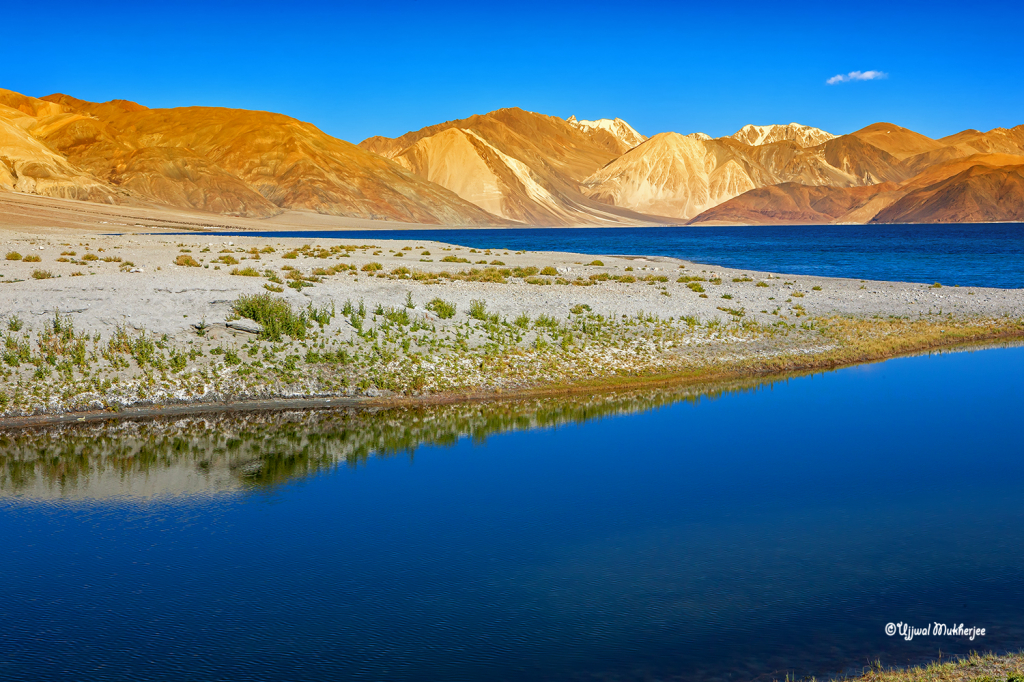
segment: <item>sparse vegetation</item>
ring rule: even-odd
[[[426,309],[432,311],[441,319],[449,319],[455,316],[456,310],[456,305],[452,302],[445,301],[439,298],[434,298],[427,304]]]
[[[176,265],[186,267],[200,267],[200,265],[192,256],[185,254],[177,256],[174,262]]]
[[[295,339],[305,339],[308,323],[304,315],[296,314],[291,305],[285,299],[273,297],[269,294],[241,295],[233,304],[232,309],[239,316],[256,322],[262,326],[260,337],[273,341],[282,341],[283,334]]]
[[[18,261],[22,260],[23,256],[19,253],[15,251],[11,251],[6,254],[5,259],[9,261]]]

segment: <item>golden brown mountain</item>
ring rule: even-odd
[[[436,125],[395,138],[372,137],[360,143],[361,147],[394,160],[423,178],[452,190],[461,197],[494,214],[507,219],[535,225],[646,224],[667,220],[637,214],[628,209],[605,205],[581,194],[580,181],[629,149],[629,142],[601,127],[580,127],[562,119],[511,108]]]
[[[1024,165],[994,167],[978,164],[938,183],[913,190],[878,213],[871,221],[880,223],[948,223],[971,222],[1024,222]]]
[[[903,180],[905,176],[896,158],[884,151],[855,137],[843,136],[806,149],[790,139],[753,146],[728,138],[709,139],[663,132],[653,137],[588,177],[582,184],[587,195],[598,200],[637,211],[687,219],[753,189],[791,182],[814,186],[855,187]]]
[[[901,161],[912,156],[936,150],[944,146],[941,142],[907,129],[890,123],[880,122],[868,126],[850,134],[851,137],[855,137],[884,151]]]
[[[704,212],[691,220],[690,224],[707,223],[730,224],[827,224],[835,222],[860,222],[847,219],[851,215],[872,204],[887,203],[893,199],[889,196],[898,191],[898,186],[893,183],[847,188],[820,186],[809,186],[796,183],[783,183],[778,185],[751,190]]]
[[[0,90],[0,103],[5,105],[4,149],[16,149],[19,161],[6,153],[7,176],[17,171],[19,182],[10,182],[0,170],[0,184],[46,195],[132,203],[154,203],[255,217],[271,216],[285,209],[309,210],[333,215],[439,224],[504,224],[498,219],[440,186],[428,182],[395,163],[323,133],[313,125],[273,113],[205,107],[154,109],[119,100],[98,104],[56,94],[39,100]],[[42,179],[32,174],[43,165],[50,174]],[[15,127],[25,134],[18,140]]]
[[[969,157],[939,163],[900,184],[890,182],[859,187],[815,187],[797,183],[785,183],[766,188],[749,191],[698,215],[690,223],[708,222],[736,224],[841,223],[900,222],[892,218],[898,212],[905,212],[922,201],[922,197],[931,197],[934,190],[951,178],[973,168],[997,169],[1024,165],[1024,155],[992,154],[977,154]],[[975,181],[973,189],[977,196],[972,201],[982,208],[978,214],[990,216],[983,220],[1016,220],[1012,201],[1007,203],[995,196],[984,199],[981,195],[992,186]],[[909,222],[930,222],[919,219],[930,209],[938,217],[950,210],[941,203],[950,200],[953,190],[947,190],[940,199],[929,200],[924,208],[912,210],[917,219]],[[957,209],[952,214],[967,215],[971,212]]]
[[[97,104],[58,94],[39,99],[0,89],[0,190],[140,207],[160,205],[251,217],[270,217],[287,210],[428,224],[635,225],[692,222],[821,222],[1019,220],[1020,169],[1024,166],[1024,126],[958,133],[936,140],[891,123],[877,123],[842,137],[801,125],[746,126],[730,138],[663,133],[646,140],[621,119],[567,120],[511,108],[428,127],[396,138],[371,137],[357,146],[331,137],[312,125],[275,113],[203,107],[152,109],[123,99]]]
[[[31,135],[30,130],[37,120],[31,112],[38,111],[48,113],[51,105],[27,98],[0,98],[0,190],[15,191],[63,198],[117,202],[116,192],[95,177],[79,169]]]

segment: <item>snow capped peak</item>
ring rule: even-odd
[[[787,125],[766,125],[762,126],[747,124],[730,137],[750,146],[758,146],[786,140],[792,141],[802,147],[812,147],[823,143],[836,137],[836,136],[820,129],[795,123],[791,123]]]
[[[600,119],[592,121],[586,120],[579,120],[573,115],[566,120],[569,124],[585,132],[600,129],[606,130],[614,136],[628,148],[632,148],[644,142],[647,138],[639,133],[626,122],[620,118],[610,119]]]

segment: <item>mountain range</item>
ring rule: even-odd
[[[328,215],[445,225],[638,225],[696,223],[819,223],[1024,221],[1024,128],[965,131],[936,140],[890,123],[877,123],[842,136],[801,124],[745,126],[729,137],[663,132],[646,138],[620,118],[591,120],[566,119],[510,108],[434,125],[395,138],[371,137],[356,145],[331,137],[310,124],[269,112],[203,107],[152,109],[123,99],[97,104],[58,94],[35,98],[0,89],[0,190],[132,206],[168,206],[262,219],[288,211],[310,211]]]

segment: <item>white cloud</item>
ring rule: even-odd
[[[831,85],[842,83],[856,81],[865,81],[883,79],[887,78],[888,74],[880,71],[872,70],[866,71],[853,71],[846,74],[839,74],[827,79],[826,84]]]

